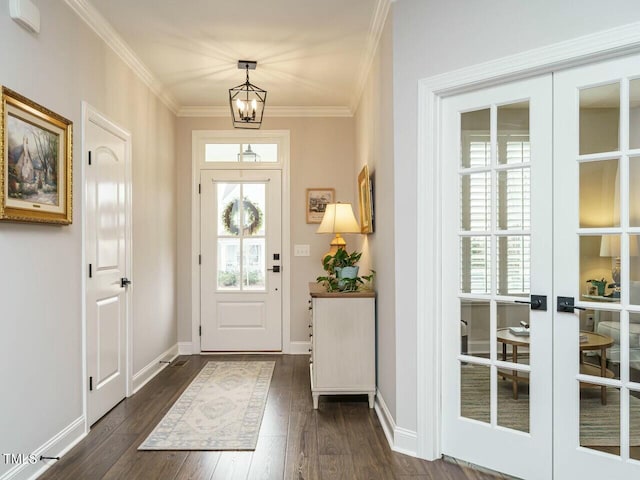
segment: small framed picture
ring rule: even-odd
[[[373,223],[372,189],[369,173],[367,164],[362,169],[358,177],[359,209],[360,216],[361,232],[366,234],[374,232]]]
[[[44,223],[69,225],[72,221],[72,122],[40,105],[5,87],[2,87],[1,118],[3,134],[0,140],[2,147],[2,157],[0,161],[0,183],[2,190],[0,197],[0,220],[7,221]]]
[[[306,223],[311,224],[317,223],[317,224],[321,223],[327,204],[331,203],[335,203],[335,189],[331,188],[308,188],[306,191]]]

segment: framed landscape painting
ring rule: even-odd
[[[306,223],[321,223],[327,204],[331,203],[335,203],[335,189],[331,188],[308,188],[306,191]]]
[[[1,128],[2,158],[0,162],[0,183],[2,190],[0,197],[0,220],[5,221],[46,223],[69,225],[72,221],[72,122],[13,91],[2,86],[2,117]]]

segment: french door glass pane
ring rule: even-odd
[[[469,363],[467,364],[462,363],[460,366],[461,384],[460,405],[461,416],[467,418],[487,423],[490,423],[490,367],[482,365]]]
[[[580,127],[579,151],[581,155],[599,153],[619,150],[620,97],[620,85],[619,82],[580,90],[580,102],[579,123]]]
[[[461,291],[464,293],[472,293],[483,294],[490,293],[491,289],[491,238],[488,236],[474,236],[470,237],[461,237]]]
[[[530,161],[529,125],[529,101],[523,102],[505,105],[498,107],[497,112],[498,164],[516,164]]]
[[[498,371],[497,380],[497,405],[498,409],[497,422],[499,426],[529,433],[530,415],[530,411],[529,406],[530,400],[528,373],[524,372],[518,372],[514,370],[506,370],[503,372]],[[501,372],[512,377],[501,376]],[[518,391],[514,395],[514,389]]]
[[[631,157],[629,160],[629,192],[630,196],[629,211],[629,222],[631,227],[640,227],[640,157]],[[638,130],[640,130],[640,123],[638,126]]]
[[[628,342],[629,348],[629,379],[633,382],[640,383],[640,313],[629,313],[629,338]],[[638,417],[637,421],[640,428],[640,400],[638,400]],[[637,433],[640,434],[640,429]],[[639,398],[640,396],[636,394]],[[638,445],[640,448],[640,443]]]
[[[497,252],[496,250],[498,268],[497,287],[499,295],[528,296],[530,289],[530,236],[526,235],[518,236],[501,236],[497,237]]]
[[[512,169],[498,172],[497,204],[498,208],[497,217],[498,225],[498,229],[503,230],[524,230],[530,228],[530,169],[527,167]]]
[[[640,305],[640,235],[630,235],[629,238],[630,264],[630,303],[634,305]]]
[[[601,395],[601,387],[596,385],[581,383],[580,388],[580,446],[587,448],[603,451],[615,455],[620,455],[620,389],[612,387],[606,388],[607,403],[603,406]]]
[[[630,80],[630,113],[629,124],[630,128],[629,135],[629,147],[632,149],[640,148],[640,79]]]
[[[491,174],[487,172],[462,175],[462,183],[461,216],[462,229],[466,231],[488,231],[491,227]]]
[[[490,301],[461,300],[461,310],[460,314],[461,324],[461,353],[485,358],[489,358],[490,326]],[[470,337],[473,341],[469,342]]]
[[[629,430],[630,458],[637,460],[640,460],[640,391],[630,390],[629,395],[630,414],[629,417]]]
[[[620,255],[620,235],[589,235],[580,237],[580,260],[579,291],[590,301],[603,302],[607,303],[614,302],[619,303],[621,286],[620,285],[621,274]]]
[[[463,113],[461,115],[461,151],[462,153],[461,164],[463,168],[481,167],[490,165],[491,155],[491,147],[489,134],[490,128],[490,108],[481,110]]]
[[[605,227],[613,227],[620,226],[620,182],[619,163],[618,159],[606,160],[580,163],[580,227],[584,228]]]

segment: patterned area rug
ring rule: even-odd
[[[580,445],[585,446],[620,446],[620,394],[617,388],[607,388],[607,405],[601,405],[600,388],[586,387],[581,389],[580,412]],[[489,368],[469,364],[462,367],[462,400],[461,410],[462,416],[485,422],[490,422]],[[519,384],[519,400],[513,400],[512,382],[498,377],[498,425],[505,427],[527,432],[529,431],[529,405],[528,384],[524,383]],[[640,399],[630,395],[630,446],[640,446]]]
[[[143,443],[137,450],[255,450],[271,379],[275,365],[274,361],[209,361]]]

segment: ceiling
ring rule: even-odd
[[[250,82],[268,91],[267,111],[331,111],[335,114],[351,115],[356,107],[366,79],[389,7],[389,0],[232,0],[67,0],[68,4],[156,91],[176,114],[228,114],[228,89],[244,82],[246,72],[237,68],[237,60],[256,60],[258,64],[256,71],[250,71]]]

